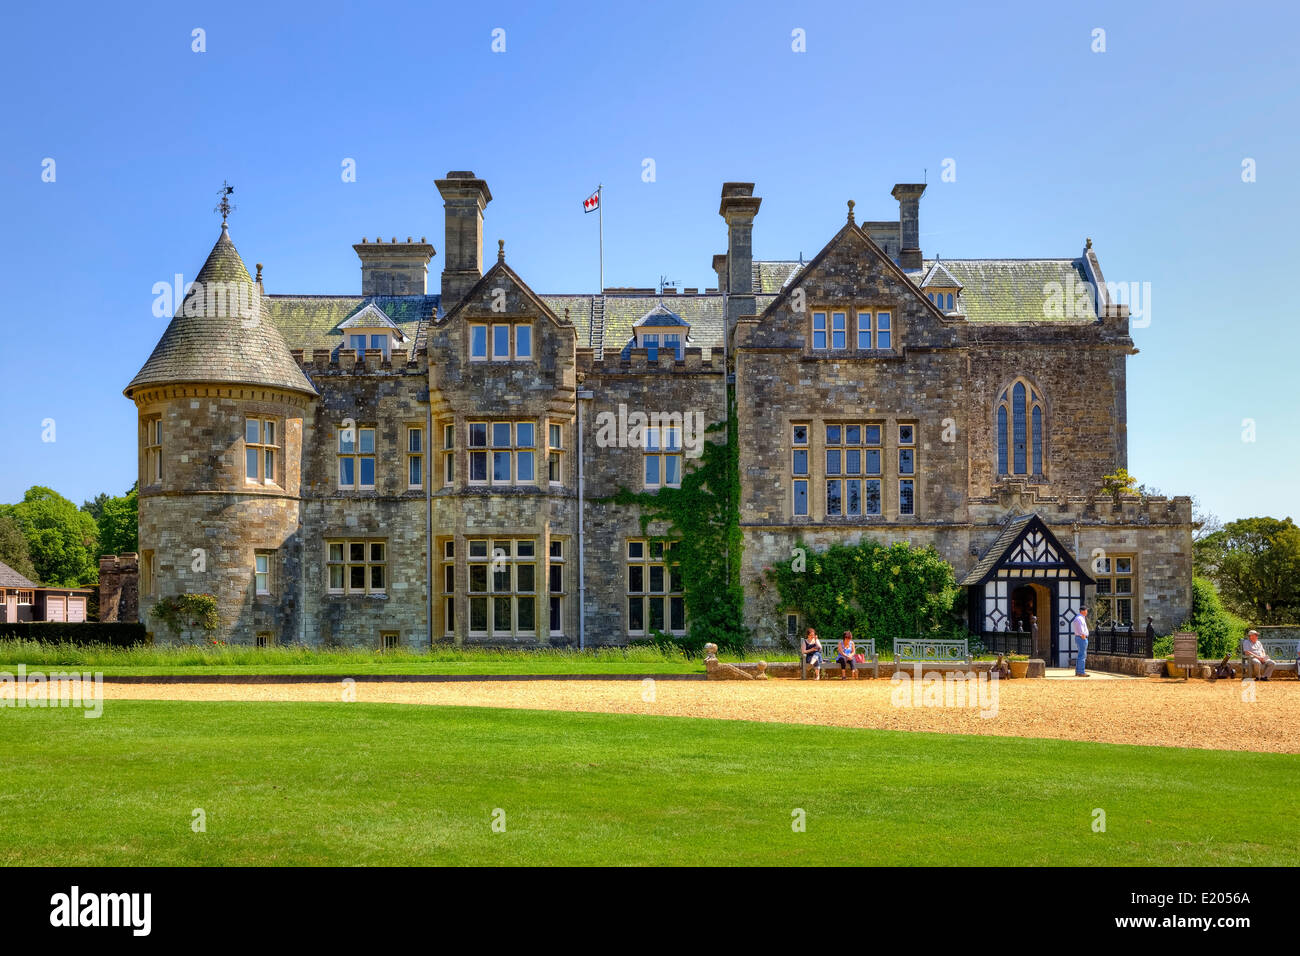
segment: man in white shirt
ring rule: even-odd
[[[1260,643],[1258,633],[1251,629],[1241,643],[1241,649],[1243,660],[1243,677],[1258,676],[1260,680],[1268,681],[1276,668],[1276,662],[1269,658],[1264,646]]]
[[[1089,677],[1085,670],[1089,633],[1087,622],[1088,609],[1085,607],[1080,609],[1078,613],[1074,618],[1071,625],[1075,640],[1077,652],[1076,663],[1076,677]]]

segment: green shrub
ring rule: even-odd
[[[800,610],[804,626],[813,626],[824,639],[836,640],[847,629],[860,639],[874,639],[878,653],[892,650],[895,638],[922,635],[937,638],[969,636],[957,620],[961,594],[952,567],[931,547],[921,548],[900,542],[888,547],[869,540],[851,546],[836,544],[818,554],[804,548],[804,554],[766,569],[765,578],[777,587],[783,607]]]
[[[1194,577],[1191,617],[1180,626],[1181,631],[1195,631],[1198,636],[1198,654],[1203,659],[1218,659],[1226,656],[1237,656],[1240,642],[1249,626],[1248,622],[1227,610],[1223,605],[1212,581],[1206,578]],[[1172,652],[1172,637],[1168,637],[1168,649],[1163,654],[1157,651],[1155,656],[1164,656]],[[1162,639],[1155,646],[1162,647],[1166,639]]]
[[[179,635],[187,627],[196,627],[206,631],[216,630],[220,623],[215,596],[207,594],[192,594],[187,593],[172,597],[164,597],[154,604],[150,611],[150,615],[162,623],[175,635]]]
[[[148,643],[145,625],[136,623],[102,622],[21,622],[17,623],[0,624],[0,640],[11,641],[31,641],[46,645],[65,644],[79,646],[100,645],[123,648]]]

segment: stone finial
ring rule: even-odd
[[[1086,240],[1086,249],[1092,249],[1092,240],[1089,236]]]
[[[256,271],[255,282],[259,284],[262,282],[263,263],[255,263],[256,267]]]
[[[851,224],[855,223],[854,213],[855,201],[851,199],[847,202],[848,211],[847,216],[847,222]]]
[[[498,239],[498,262],[503,264],[505,260],[504,249],[504,239]]]

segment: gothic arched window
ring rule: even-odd
[[[1041,477],[1043,473],[1045,416],[1042,397],[1034,386],[1022,379],[1016,379],[999,397],[997,411],[997,447],[999,476],[1028,476]]]

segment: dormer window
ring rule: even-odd
[[[683,359],[686,346],[689,341],[689,325],[678,315],[659,303],[634,324],[634,337],[625,348],[625,353],[632,348],[644,348],[647,352],[647,356],[650,361],[657,361],[660,348],[670,350],[678,360]]]
[[[398,326],[381,310],[373,304],[368,304],[337,327],[344,337],[345,347],[356,354],[358,359],[363,359],[368,349],[381,352],[385,360],[390,359],[393,348],[402,347],[409,341]]]
[[[930,301],[936,305],[936,307],[945,312],[951,312],[955,311],[955,291],[930,291],[927,294]]]
[[[957,312],[957,304],[960,292],[963,287],[960,281],[940,262],[935,262],[921,280],[920,289],[937,309],[945,313]]]
[[[392,338],[387,334],[372,334],[349,334],[349,348],[355,351],[358,358],[363,358],[367,349],[382,351],[385,358],[389,358]]]

